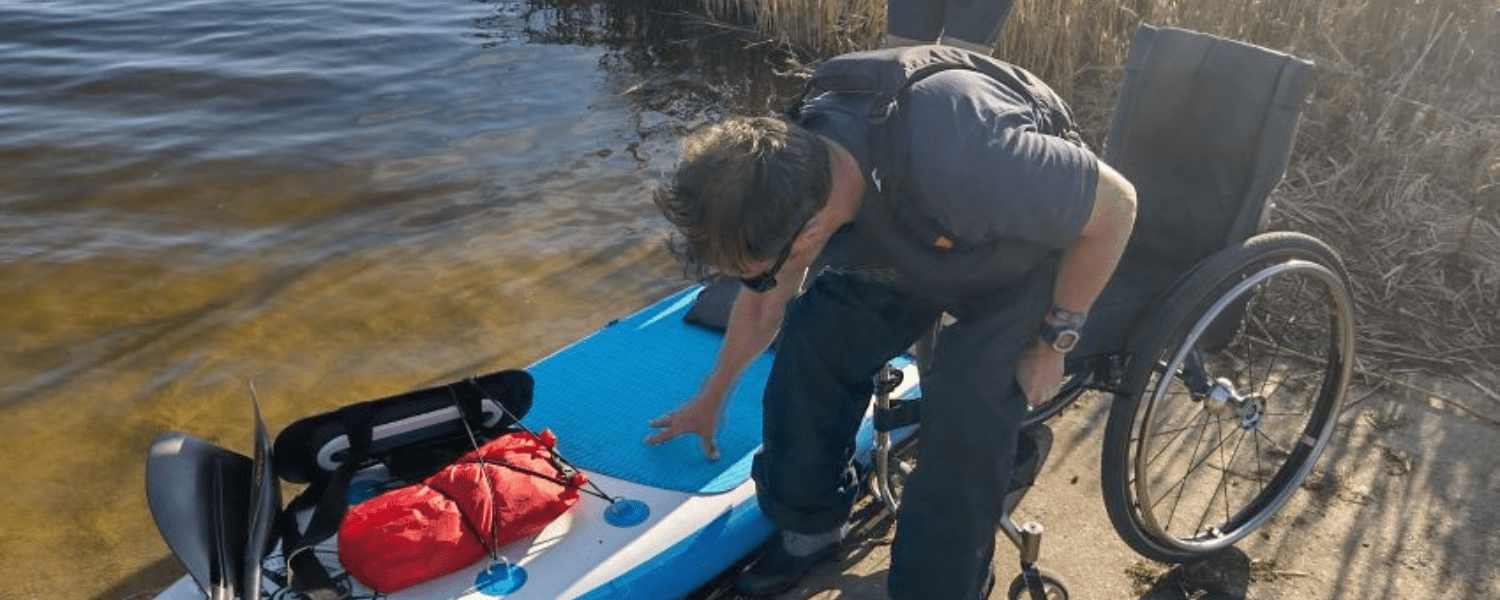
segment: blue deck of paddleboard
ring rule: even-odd
[[[564,535],[536,545],[529,539],[502,550],[512,568],[528,574],[531,583],[504,593],[505,597],[598,600],[683,597],[750,552],[773,532],[747,487],[751,461],[761,442],[760,396],[772,363],[769,352],[755,359],[731,394],[719,432],[720,461],[707,461],[696,438],[689,435],[656,447],[641,443],[653,430],[646,424],[690,398],[714,364],[723,337],[718,333],[687,324],[683,319],[701,290],[697,286],[666,298],[567,347],[528,368],[536,381],[534,405],[524,420],[533,429],[551,428],[558,436],[560,449],[574,464],[597,475],[620,479],[604,485],[623,497],[647,501],[658,526],[607,526],[597,519],[607,504],[585,497],[576,516]],[[493,597],[490,588],[479,588],[475,570],[467,569],[395,596],[417,598]],[[196,586],[186,577],[158,598],[179,600],[199,594]],[[859,455],[869,451],[874,433],[867,419],[856,438]],[[605,567],[599,551],[628,553],[630,561]],[[907,369],[911,361],[901,356],[891,364]],[[903,398],[919,392],[910,386]]]
[[[761,443],[761,393],[770,370],[771,354],[762,355],[746,370],[729,398],[717,437],[721,458],[715,462],[706,461],[697,437],[688,434],[656,447],[641,443],[652,431],[647,422],[670,411],[692,397],[712,367],[722,340],[721,334],[691,325],[682,320],[701,288],[693,287],[663,300],[627,318],[622,319],[536,363],[528,369],[536,381],[534,404],[525,421],[532,429],[550,428],[559,437],[559,450],[580,468],[659,488],[709,494],[731,490],[749,478],[751,459]]]

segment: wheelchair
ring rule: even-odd
[[[1144,557],[1167,563],[1199,562],[1243,539],[1273,516],[1305,480],[1331,437],[1349,383],[1354,354],[1354,314],[1347,272],[1335,250],[1313,237],[1293,232],[1265,232],[1272,190],[1285,174],[1303,99],[1312,81],[1313,64],[1297,57],[1204,33],[1142,25],[1134,36],[1106,138],[1104,158],[1138,188],[1137,225],[1116,273],[1094,306],[1081,345],[1068,357],[1061,391],[1029,412],[1023,431],[1015,481],[1005,495],[1001,528],[1021,553],[1021,573],[1010,586],[1009,598],[1067,599],[1065,583],[1037,567],[1043,528],[1035,522],[1019,526],[1010,517],[1046,457],[1051,435],[1044,423],[1090,389],[1112,396],[1100,462],[1104,504],[1113,527],[1127,545]],[[876,378],[876,445],[868,478],[873,494],[895,514],[903,477],[913,469],[910,449],[919,442],[919,398],[892,398],[901,372],[888,365]]]

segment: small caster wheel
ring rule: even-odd
[[[1028,575],[1026,571],[1016,577],[1009,588],[1008,595],[1008,600],[1067,600],[1069,596],[1065,585],[1057,576],[1045,571],[1037,570]],[[1035,591],[1040,591],[1041,595],[1037,596]]]

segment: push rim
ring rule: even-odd
[[[1193,325],[1168,361],[1159,363],[1131,427],[1128,487],[1133,495],[1134,519],[1144,535],[1170,552],[1199,554],[1225,548],[1258,527],[1283,505],[1312,468],[1330,438],[1350,372],[1353,348],[1353,314],[1348,292],[1339,276],[1320,264],[1294,259],[1265,267],[1235,284],[1214,302]],[[1223,327],[1220,316],[1238,318],[1243,307],[1245,325],[1222,348],[1210,333]]]

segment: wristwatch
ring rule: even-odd
[[[1075,312],[1053,305],[1042,325],[1040,336],[1043,342],[1056,352],[1066,354],[1075,348],[1081,338],[1081,329],[1086,319],[1086,313]]]

